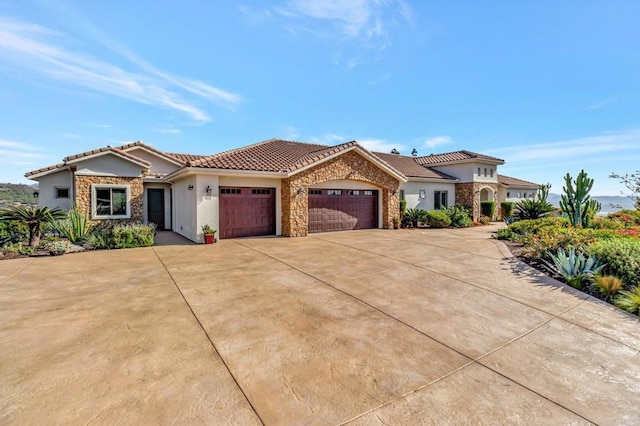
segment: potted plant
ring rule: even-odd
[[[205,244],[211,244],[215,243],[215,236],[216,230],[212,229],[209,225],[206,224],[201,227],[204,236]]]

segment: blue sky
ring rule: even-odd
[[[167,151],[209,154],[275,137],[332,145],[354,139],[373,150],[390,151],[393,147],[408,155],[414,147],[420,155],[465,149],[505,158],[501,173],[536,182],[552,182],[552,192],[561,193],[564,173],[575,175],[583,168],[596,180],[594,195],[618,195],[624,188],[608,176],[611,172],[630,173],[640,168],[640,1],[510,1],[292,0],[220,2],[206,1],[171,2],[114,0],[109,2],[0,0],[0,181],[26,182],[23,172],[59,162],[64,156],[95,148],[141,140]]]

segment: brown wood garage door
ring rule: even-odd
[[[378,228],[378,190],[316,189],[309,189],[309,233],[359,229]]]
[[[266,235],[275,235],[275,188],[220,187],[219,199],[220,225],[219,237],[222,239],[229,238]]]

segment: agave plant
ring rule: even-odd
[[[58,220],[66,217],[66,212],[58,208],[49,209],[48,207],[36,207],[30,206],[28,207],[20,206],[18,207],[9,207],[0,211],[0,220],[16,221],[26,223],[29,229],[29,246],[36,247],[39,245],[40,237],[40,225],[46,223],[52,223]]]
[[[90,219],[87,213],[80,210],[74,205],[70,210],[66,218],[57,222],[54,227],[62,236],[67,238],[70,242],[75,244],[85,242],[88,236],[93,232],[94,224]]]
[[[583,280],[593,280],[596,274],[600,272],[606,265],[597,260],[594,255],[586,256],[581,252],[577,252],[572,247],[567,254],[563,249],[559,249],[555,255],[551,254],[551,258],[554,264],[545,261],[545,263],[550,270],[559,274],[566,280],[568,284],[577,289],[582,289]]]
[[[640,315],[640,286],[632,289],[628,291],[621,291],[619,295],[615,298],[614,302],[616,306],[629,312],[634,313]]]

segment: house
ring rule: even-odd
[[[503,175],[500,175],[498,179],[500,184],[500,191],[499,198],[504,201],[517,202],[522,199],[535,197],[540,186],[539,184],[534,183],[511,177]]]
[[[74,204],[91,215],[91,220],[122,223],[135,222],[155,223],[159,229],[172,230],[194,241],[202,241],[201,225],[207,224],[218,230],[220,238],[265,235],[304,236],[311,232],[372,228],[392,228],[399,217],[399,199],[405,199],[409,208],[439,209],[457,202],[472,206],[474,218],[480,217],[480,200],[502,201],[500,193],[514,183],[500,183],[497,168],[504,160],[468,151],[413,157],[369,151],[354,141],[332,146],[273,139],[212,155],[193,155],[164,152],[140,141],[117,147],[109,146],[67,157],[60,163],[26,173],[26,177],[39,182],[39,205],[69,209]]]

